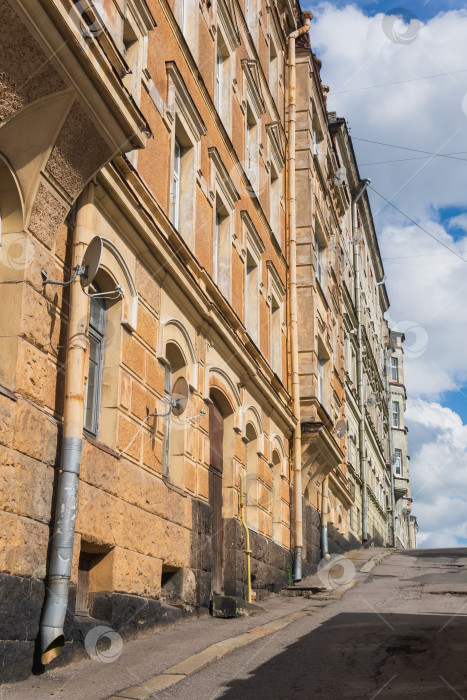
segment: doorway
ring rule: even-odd
[[[212,516],[212,581],[211,585],[212,593],[221,593],[223,586],[223,551],[224,529],[222,510],[223,463],[224,459],[223,449],[224,441],[224,419],[222,411],[213,398],[209,408],[210,463],[209,474],[209,500]]]

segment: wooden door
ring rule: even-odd
[[[222,413],[216,403],[211,403],[209,410],[210,459],[209,482],[209,499],[212,515],[212,593],[221,593],[223,580],[223,528],[222,505],[222,489],[223,455],[224,421]]]

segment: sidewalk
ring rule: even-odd
[[[256,616],[229,620],[206,617],[184,622],[176,626],[151,633],[132,641],[125,642],[119,657],[110,664],[93,660],[79,662],[56,670],[49,670],[41,676],[34,676],[20,683],[0,686],[0,699],[23,700],[30,697],[36,700],[48,700],[56,696],[69,700],[103,700],[107,698],[128,698],[141,700],[181,680],[230,653],[278,630],[338,599],[349,587],[344,586],[339,589],[329,589],[311,596],[295,595],[291,597],[278,595],[261,602],[264,612]],[[348,552],[344,557],[357,572],[368,562],[368,567],[382,555],[388,555],[393,551],[377,548]],[[305,579],[296,589],[309,585],[325,588],[318,575]],[[355,582],[362,577],[356,573]]]

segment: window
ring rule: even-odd
[[[232,92],[231,87],[230,64],[230,53],[223,35],[218,26],[217,35],[217,44],[215,70],[215,90],[214,99],[216,108],[226,130],[230,133],[231,121],[231,96]]]
[[[399,382],[399,375],[398,358],[396,357],[391,357],[391,377],[392,381],[397,382]]]
[[[175,140],[174,155],[173,184],[173,203],[172,220],[175,228],[179,229],[180,215],[180,189],[181,167],[182,148],[177,140]]]
[[[317,132],[315,127],[313,125],[312,138],[312,153],[317,156],[319,155],[318,140]]]
[[[125,52],[125,60],[130,70],[128,74],[124,76],[123,83],[138,104],[139,102],[141,78],[140,71],[140,44],[139,37],[127,18],[124,22],[123,27],[123,41]]]
[[[253,187],[256,187],[257,183],[258,157],[257,128],[257,123],[252,110],[249,105],[247,108],[246,128],[245,145],[245,159],[246,173]]]
[[[100,399],[104,354],[105,310],[105,301],[91,297],[90,304],[89,337],[89,366],[85,397],[85,415],[84,426],[85,430],[96,437],[98,432]]]
[[[234,230],[235,214],[235,203],[240,198],[232,180],[218,153],[217,148],[211,147],[208,151],[210,162],[210,194],[214,200],[212,252],[212,278],[226,299],[230,301],[231,297],[231,266],[232,244],[235,234]]]
[[[196,175],[200,168],[200,146],[201,136],[206,133],[206,128],[194,104],[182,78],[174,62],[168,62],[166,66],[168,77],[168,109],[165,122],[172,135],[171,171],[168,210],[173,223],[189,247],[193,249],[195,242],[195,229]]]
[[[259,324],[259,279],[257,262],[248,249],[246,257],[245,301],[245,323],[247,331],[253,340],[258,344],[259,338],[258,328]]]
[[[216,199],[215,224],[213,247],[213,275],[214,281],[227,299],[230,299],[231,278],[230,263],[230,251],[231,247],[230,226],[230,218],[226,207],[218,195]]]
[[[281,196],[280,187],[280,177],[274,165],[271,165],[270,180],[270,226],[276,237],[276,239],[280,240],[280,194]]]
[[[278,377],[282,378],[282,339],[283,325],[282,321],[283,317],[283,300],[285,292],[285,288],[272,262],[267,260],[268,276],[268,301],[270,309],[270,366]]]
[[[279,62],[278,53],[275,46],[274,42],[270,38],[269,55],[269,86],[271,94],[277,105],[278,99],[279,70]]]
[[[318,369],[317,378],[318,384],[317,388],[318,394],[318,399],[321,404],[324,405],[325,397],[325,371],[326,359],[318,354]]]
[[[399,402],[393,400],[392,405],[392,420],[393,426],[397,428],[400,427],[400,415]]]
[[[318,235],[315,238],[315,258],[316,274],[316,278],[321,287],[323,287],[324,279],[324,264],[323,266],[324,249],[319,240]]]
[[[402,471],[402,451],[399,449],[395,449],[395,463],[394,461],[395,473],[397,475],[401,475]]]

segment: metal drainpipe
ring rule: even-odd
[[[53,541],[47,589],[47,596],[40,627],[41,659],[43,664],[47,664],[60,654],[64,645],[64,622],[67,609],[72,562],[76,515],[84,417],[84,383],[87,349],[86,333],[88,312],[88,300],[77,281],[70,286],[69,311],[67,334],[67,346],[65,370],[65,391],[62,448],[53,536]],[[78,200],[76,220],[73,238],[72,267],[81,263],[85,249],[93,234],[94,206],[94,183],[89,183]]]
[[[328,541],[328,476],[326,476],[323,482],[322,487],[322,531],[321,535],[322,547],[322,558],[329,558]]]
[[[362,483],[362,542],[368,540],[368,505],[366,461],[365,412],[365,403],[363,377],[363,359],[361,309],[361,290],[360,275],[359,252],[359,243],[356,235],[358,227],[357,204],[361,197],[364,193],[371,181],[368,178],[363,181],[363,186],[352,202],[352,231],[353,249],[355,302],[357,322],[357,386],[358,390],[360,415],[359,426],[360,468]]]
[[[288,38],[289,83],[288,94],[289,98],[288,133],[288,184],[287,199],[289,250],[290,331],[291,346],[292,402],[293,412],[297,422],[293,438],[293,470],[294,478],[293,483],[294,543],[295,548],[294,565],[294,580],[299,582],[302,578],[302,569],[301,556],[303,545],[302,499],[301,458],[301,424],[298,343],[297,267],[296,238],[295,150],[296,146],[296,73],[295,40],[308,31],[313,16],[311,12],[303,12],[304,26],[291,33]]]
[[[397,542],[396,533],[395,494],[395,486],[394,465],[392,461],[393,455],[392,425],[391,418],[391,404],[390,393],[389,370],[389,350],[387,345],[384,350],[385,358],[386,390],[387,398],[388,426],[388,441],[390,465],[391,497],[392,519],[392,546],[396,547]]]

